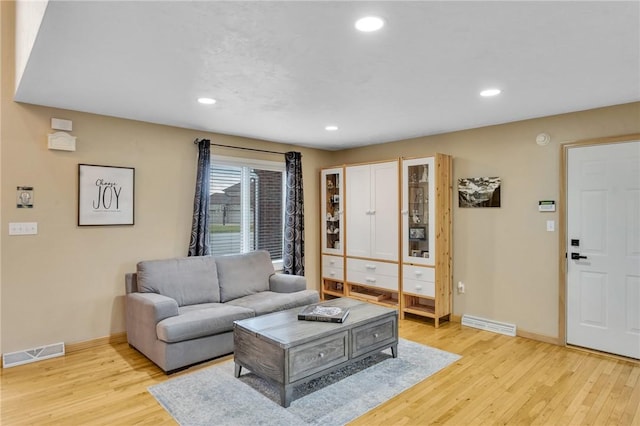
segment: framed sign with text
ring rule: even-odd
[[[78,164],[78,226],[110,225],[134,225],[134,188],[135,168],[82,164]]]

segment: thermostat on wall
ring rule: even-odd
[[[555,201],[551,200],[541,200],[543,201],[539,201],[539,211],[542,212],[555,212],[556,210]]]

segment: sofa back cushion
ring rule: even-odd
[[[220,288],[218,282],[216,263],[212,256],[197,256],[191,257],[144,261],[137,263],[137,283],[139,292],[148,292],[157,293],[174,299],[181,306],[205,303],[213,303],[220,302]]]
[[[260,292],[269,290],[269,277],[275,272],[271,261],[269,252],[262,250],[247,253],[234,255],[219,256],[215,258],[217,266],[220,289],[221,302],[226,302],[241,297]]]

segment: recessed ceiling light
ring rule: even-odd
[[[480,92],[480,95],[484,97],[490,97],[495,96],[501,93],[501,90],[496,88],[489,88],[491,89],[486,89]]]
[[[325,130],[330,131],[336,131],[338,130],[338,126],[334,125],[327,125],[325,128]]]
[[[380,29],[384,26],[384,22],[382,18],[374,16],[367,16],[369,17],[364,17],[356,21],[355,26],[357,30],[364,32],[371,32],[376,31]]]
[[[202,104],[209,105],[215,104],[216,102],[216,100],[212,98],[200,97],[202,98],[198,98],[198,102]]]

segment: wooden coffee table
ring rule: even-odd
[[[351,311],[344,323],[334,323],[297,320],[297,314],[303,308],[298,308],[234,322],[234,349],[235,377],[240,377],[242,366],[279,387],[282,407],[290,406],[294,386],[306,382],[364,358],[387,348],[391,348],[393,358],[397,357],[398,331],[398,310],[346,298],[325,301],[322,305],[346,307]]]

